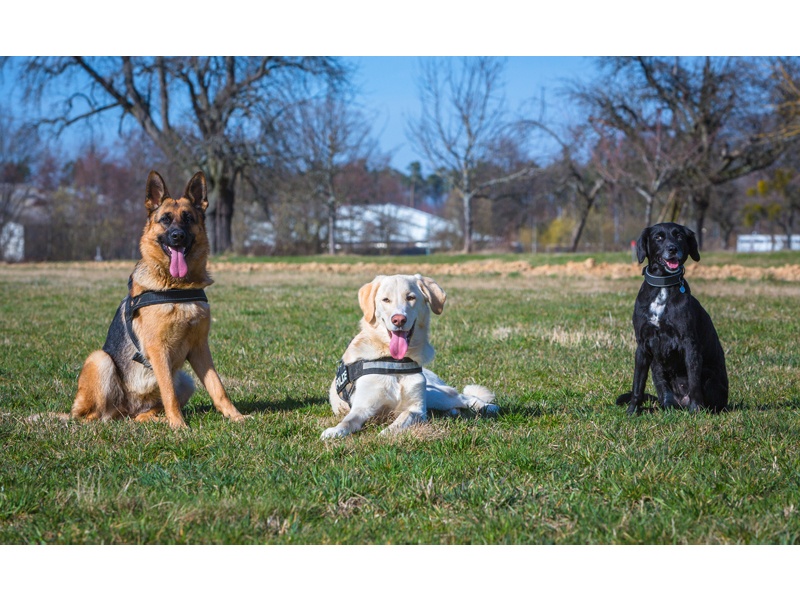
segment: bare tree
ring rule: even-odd
[[[797,216],[800,212],[800,175],[791,167],[770,169],[766,177],[758,180],[755,186],[747,190],[747,194],[752,197],[760,197],[764,199],[763,207],[765,212],[769,214],[772,219],[778,223],[786,235],[790,237],[795,233],[796,228],[795,224]],[[750,207],[755,208],[755,203]]]
[[[556,174],[556,185],[571,190],[576,203],[578,213],[576,224],[572,232],[570,242],[570,252],[576,252],[588,218],[601,192],[608,182],[610,177],[606,163],[607,153],[605,149],[607,140],[597,136],[597,130],[587,126],[574,126],[566,128],[566,137],[538,120],[526,120],[519,123],[522,129],[538,129],[548,134],[560,147],[560,156],[551,166],[549,170],[551,175]]]
[[[16,126],[9,117],[0,114],[0,258],[4,258],[10,232],[6,227],[18,220],[27,202],[32,196],[33,189],[32,178],[38,139],[34,131],[24,126]]]
[[[318,97],[296,101],[287,101],[281,122],[271,130],[276,147],[281,144],[280,154],[287,170],[296,179],[302,180],[302,184],[295,189],[325,206],[327,217],[327,250],[329,254],[336,254],[336,215],[338,206],[348,197],[343,174],[346,168],[355,163],[368,163],[376,151],[376,143],[371,137],[370,119],[357,106],[351,90],[344,87],[328,86],[323,94]]]
[[[687,151],[676,137],[665,119],[668,113],[658,104],[654,105],[641,98],[642,88],[625,81],[615,85],[609,85],[608,79],[594,85],[578,87],[572,91],[572,96],[589,111],[588,122],[602,141],[597,150],[598,154],[596,164],[606,181],[635,191],[645,202],[643,225],[648,227],[652,222],[654,208],[659,200],[664,201],[674,188],[687,158]]]
[[[338,60],[321,57],[37,57],[24,60],[22,71],[28,99],[41,99],[64,88],[71,90],[54,108],[56,116],[42,121],[55,127],[56,131],[106,113],[118,113],[120,132],[127,117],[132,117],[166,156],[176,160],[189,174],[199,167],[206,172],[209,184],[209,210],[211,240],[214,252],[223,252],[231,247],[231,222],[235,202],[237,177],[256,161],[257,144],[253,139],[256,124],[270,111],[269,100],[275,89],[288,79],[319,76],[337,80],[344,75]]]
[[[596,108],[595,117],[625,136],[628,142],[639,149],[639,160],[649,174],[650,191],[670,193],[676,188],[687,197],[693,208],[698,241],[702,245],[705,216],[711,203],[714,187],[770,165],[784,152],[797,133],[787,132],[783,117],[770,100],[774,97],[776,65],[773,61],[737,57],[697,58],[626,57],[606,59],[603,64],[610,68],[612,77],[601,82],[586,100]],[[660,153],[664,143],[669,145],[669,152]],[[649,150],[641,141],[651,139]]]
[[[415,149],[421,153],[460,198],[463,206],[463,251],[468,254],[473,248],[473,222],[472,206],[473,200],[495,186],[531,174],[534,170],[530,167],[498,177],[479,172],[481,164],[490,161],[493,142],[508,133],[501,78],[504,64],[500,59],[488,57],[465,57],[458,59],[432,59],[422,62],[418,86],[422,112],[419,118],[408,122],[408,135]]]

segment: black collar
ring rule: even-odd
[[[662,288],[674,286],[680,284],[680,290],[683,294],[685,291],[685,284],[684,279],[685,267],[681,265],[679,272],[665,276],[657,276],[650,273],[647,265],[643,270],[643,273],[645,280],[649,285]]]

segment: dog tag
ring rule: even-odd
[[[679,289],[681,293],[685,293],[686,290],[685,289],[684,283],[682,282]]]

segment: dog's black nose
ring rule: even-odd
[[[669,252],[672,254],[676,253],[678,249],[678,247],[674,244],[668,244],[667,247],[668,252]]]
[[[186,235],[184,231],[176,228],[169,231],[168,234],[168,238],[171,245],[176,246],[185,243]]]

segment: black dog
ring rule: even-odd
[[[645,399],[644,391],[649,369],[659,398],[647,395],[648,400],[657,400],[663,408],[686,408],[692,411],[704,407],[716,412],[726,407],[728,400],[728,381],[724,354],[711,318],[692,294],[684,278],[684,263],[689,255],[697,262],[700,258],[695,233],[683,226],[673,223],[661,223],[644,229],[637,243],[637,254],[640,264],[646,257],[649,263],[642,272],[645,278],[637,297],[632,318],[637,345],[632,392],[619,396],[615,402],[619,405],[628,404],[628,414],[635,414]]]

